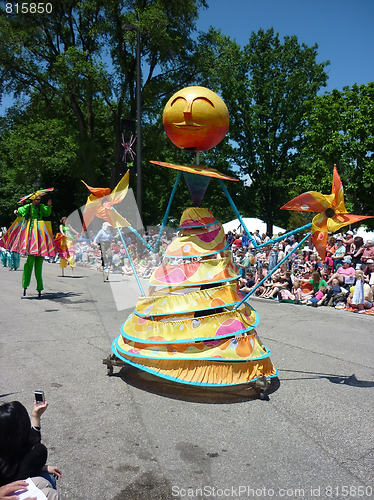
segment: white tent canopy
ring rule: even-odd
[[[254,233],[254,231],[258,229],[261,234],[266,233],[266,227],[267,229],[266,223],[261,220],[257,218],[242,218],[243,221],[247,228],[249,232]],[[222,225],[226,234],[230,231],[236,230],[238,232],[243,232],[244,230],[240,223],[238,219],[230,221]],[[273,226],[273,234],[277,234],[280,232],[285,232],[286,230],[277,226]]]
[[[357,233],[356,231],[352,231],[355,233],[354,236],[359,236],[363,238],[364,242],[368,241],[369,240],[374,240],[374,232],[369,231],[371,230],[365,229],[364,227],[360,227],[357,229]]]

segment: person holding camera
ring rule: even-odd
[[[13,401],[9,403],[5,403],[0,406],[0,483],[1,487],[13,482],[32,478],[35,485],[41,489],[49,500],[58,500],[59,496],[56,490],[56,479],[60,478],[62,474],[59,468],[55,466],[46,465],[48,450],[41,442],[41,433],[40,420],[48,405],[46,401],[39,403],[35,401],[31,415],[31,420],[25,407],[19,401]]]

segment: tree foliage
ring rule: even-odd
[[[350,87],[345,87],[342,91],[334,90],[318,97],[309,103],[304,117],[306,142],[302,152],[305,170],[296,179],[297,184],[303,185],[309,190],[322,190],[326,193],[330,193],[333,165],[336,164],[343,183],[346,200],[346,207],[351,213],[366,215],[374,215],[374,202],[372,194],[374,189],[374,81],[366,85],[354,85]],[[368,219],[367,226],[374,227],[373,223]]]

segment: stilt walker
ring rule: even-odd
[[[59,228],[60,232],[56,234],[56,238],[54,240],[55,247],[60,259],[60,267],[62,272],[62,276],[64,276],[64,270],[68,264],[72,272],[72,276],[74,276],[73,270],[76,265],[75,255],[74,248],[73,244],[78,234],[70,225],[67,221],[67,218],[64,216],[60,221],[61,223]]]
[[[55,249],[51,225],[50,221],[43,221],[43,217],[50,217],[52,202],[49,198],[47,205],[41,204],[41,197],[55,188],[49,188],[44,190],[39,190],[22,198],[18,203],[22,203],[30,199],[32,202],[18,208],[14,213],[18,216],[7,232],[0,241],[0,245],[10,251],[28,255],[23,271],[22,284],[24,290],[23,295],[26,296],[26,291],[30,284],[33,267],[37,284],[38,297],[41,298],[41,291],[44,289],[42,277],[42,269],[44,257],[55,257]]]

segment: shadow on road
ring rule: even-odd
[[[216,388],[212,387],[202,387],[169,381],[153,375],[149,373],[133,367],[125,365],[118,373],[112,375],[122,379],[123,381],[132,386],[147,392],[172,399],[205,404],[227,404],[244,402],[255,399],[259,399],[259,389],[253,384]],[[267,394],[264,399],[269,400],[268,395],[278,390],[280,383],[278,378],[275,378],[271,380],[270,387],[266,390]]]
[[[68,292],[67,293],[61,292],[47,292],[42,294],[40,298],[36,295],[27,295],[21,298],[23,300],[50,300],[56,302],[68,304],[96,303],[98,301],[90,299],[78,300],[73,297],[78,297],[82,295],[82,293],[78,293]]]
[[[58,275],[59,278],[76,279],[81,279],[86,277],[84,276],[79,276],[73,275],[75,276],[67,275]]]
[[[296,380],[326,379],[332,383],[336,384],[347,385],[356,387],[369,388],[374,388],[374,381],[358,380],[354,373],[350,376],[339,375],[333,374],[327,374],[321,373],[309,372],[290,370],[278,370],[284,372],[304,374],[313,376],[304,376],[297,378],[282,379],[283,382],[287,381]]]

